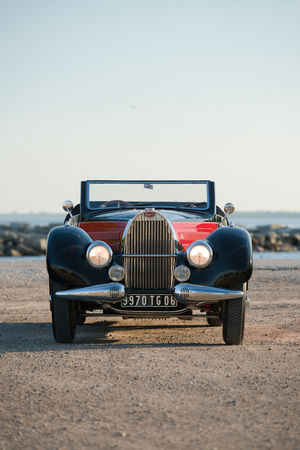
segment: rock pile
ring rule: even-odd
[[[252,239],[253,249],[254,252],[271,251],[275,252],[284,251],[295,251],[300,250],[300,229],[294,229],[288,228],[283,225],[271,225],[267,226],[263,226],[248,230],[250,234]]]
[[[47,235],[52,228],[62,224],[51,224],[48,226],[34,226],[24,223],[9,223],[0,226],[0,256],[14,256],[18,257],[25,256],[36,256],[45,255],[46,251]],[[300,229],[294,229],[288,228],[283,225],[269,225],[248,230],[252,238],[253,252],[272,251],[276,252],[281,251],[295,251],[300,250]]]
[[[58,224],[46,226],[34,226],[24,223],[9,223],[0,226],[0,256],[14,256],[18,257],[25,256],[36,256],[45,255],[46,252],[47,236],[50,230]]]

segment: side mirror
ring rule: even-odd
[[[233,204],[231,203],[227,203],[224,207],[225,216],[224,217],[222,221],[222,225],[224,225],[226,221],[227,216],[231,214],[235,211],[235,208]]]
[[[72,212],[72,211],[74,207],[73,203],[70,201],[68,200],[64,202],[62,206],[64,211],[68,213],[70,217],[70,219],[66,221],[65,222],[65,226],[70,226],[72,222],[73,224],[75,223],[74,218]]]
[[[68,200],[64,202],[62,206],[64,211],[69,213],[70,214],[74,207],[73,203],[70,201]]]
[[[235,210],[235,208],[233,204],[231,203],[227,203],[224,207],[224,211],[226,215],[226,216],[232,214]]]

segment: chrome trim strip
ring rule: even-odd
[[[111,307],[110,309],[119,313],[123,315],[124,316],[137,317],[141,318],[142,317],[154,317],[161,318],[178,316],[183,314],[189,310],[188,308],[185,308],[181,310],[171,311],[163,311],[159,312],[153,308],[155,310],[151,311],[136,311],[122,310]]]
[[[135,218],[139,214],[139,212],[136,216],[128,221],[126,226],[123,232],[121,244],[121,249],[122,253],[124,251],[125,239],[129,229],[130,228],[132,223]]]
[[[212,181],[210,180],[86,180],[87,183],[96,184],[143,184],[147,183],[156,184],[207,184]]]
[[[164,216],[166,221],[169,223],[170,228],[171,228],[174,239],[175,247],[175,253],[178,253],[178,243],[177,234],[174,228],[172,223],[169,219]]]
[[[239,291],[223,288],[195,285],[186,283],[182,283],[175,286],[174,290],[174,294],[177,301],[184,303],[197,303],[202,302],[211,303],[216,303],[220,301],[225,300],[243,297],[244,294],[243,291]]]
[[[58,298],[69,300],[88,301],[102,301],[113,303],[117,302],[123,299],[126,295],[125,290],[125,286],[119,283],[109,283],[107,284],[91,286],[82,288],[72,289],[64,291],[59,291],[55,293]]]
[[[125,257],[156,257],[176,257],[176,254],[126,254],[122,256]]]

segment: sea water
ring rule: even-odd
[[[233,222],[235,226],[241,226],[247,229],[252,229],[257,227],[275,225],[281,225],[293,229],[300,229],[300,217],[290,218],[292,217],[277,217],[267,216],[263,218],[261,217],[247,217],[235,216],[234,213],[231,217],[230,215],[228,220]]]

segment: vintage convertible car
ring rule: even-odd
[[[253,267],[251,238],[246,230],[229,224],[227,216],[235,210],[231,203],[225,205],[224,212],[216,205],[214,181],[93,181],[81,182],[81,203],[74,207],[69,200],[62,205],[67,214],[64,225],[52,229],[48,235],[46,260],[49,278],[53,331],[55,340],[60,343],[72,342],[75,337],[76,325],[82,324],[88,316],[135,318],[176,318],[185,320],[204,317],[210,326],[222,326],[224,343],[238,345],[243,341],[245,321],[245,310],[248,303],[247,288]]]

